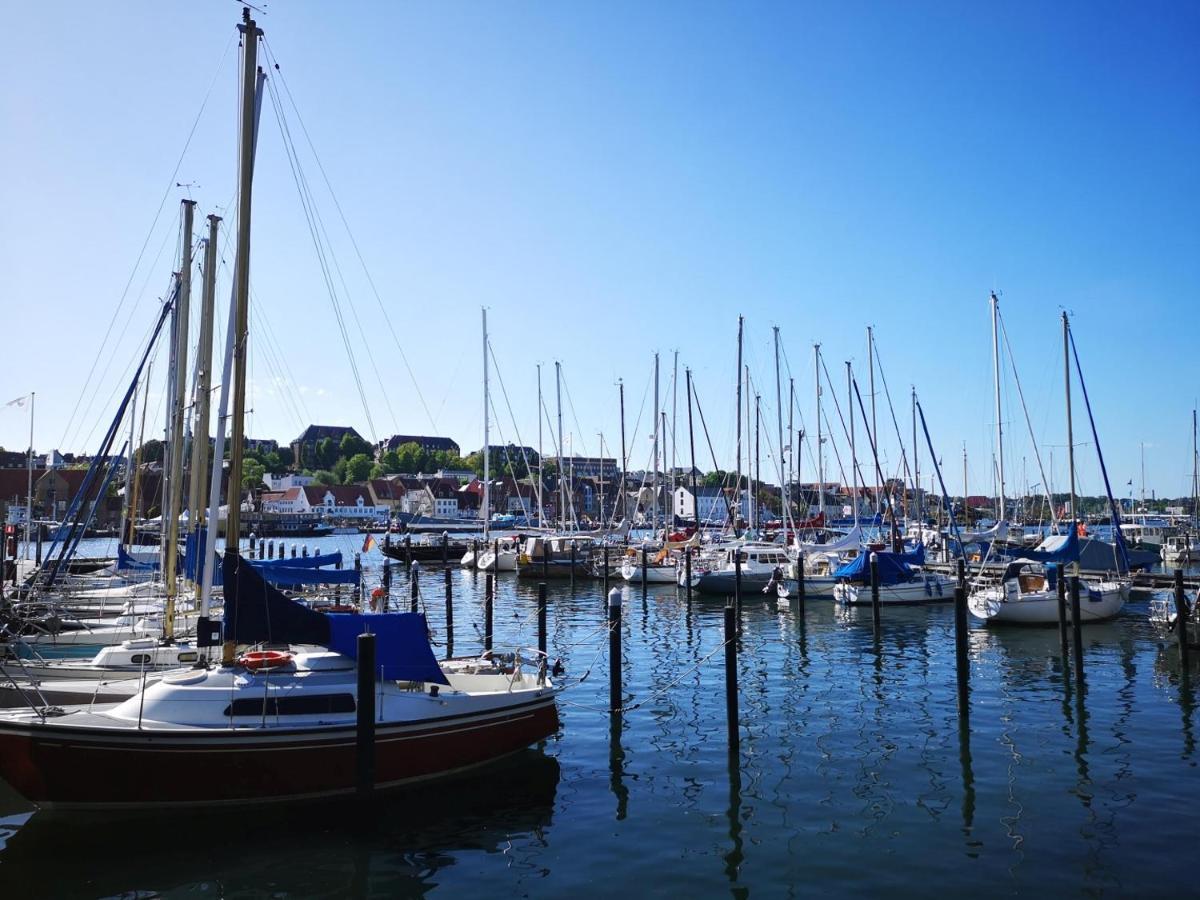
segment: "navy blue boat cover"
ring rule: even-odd
[[[911,581],[913,574],[908,564],[918,554],[896,554],[885,552],[876,552],[880,585],[891,585]],[[862,552],[855,558],[838,569],[833,573],[834,577],[843,578],[855,583],[866,585],[870,585],[870,552]],[[923,546],[919,551],[923,560]]]
[[[233,553],[226,553],[223,561],[225,617],[223,638],[245,644],[264,642],[320,645],[351,658],[356,658],[358,634],[375,633],[378,675],[383,679],[417,681],[448,684],[429,643],[425,615],[414,613],[353,614],[318,612],[286,597],[264,579],[262,571]]]
[[[1054,549],[1040,550],[1023,549],[1017,554],[1019,558],[1046,563],[1057,563],[1064,564],[1078,561],[1080,557],[1080,543],[1078,533],[1075,526],[1068,524],[1069,531],[1068,535],[1048,538],[1042,544],[1049,545]]]

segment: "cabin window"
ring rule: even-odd
[[[292,697],[247,698],[234,700],[223,712],[223,716],[249,716],[316,715],[330,713],[343,713],[354,712],[356,708],[353,694],[309,694]]]
[[[197,661],[199,655],[195,652],[184,652],[178,654],[177,661],[181,663],[189,663]]]
[[[131,656],[130,660],[132,664],[146,664],[151,662],[151,656],[148,654],[135,654]]]

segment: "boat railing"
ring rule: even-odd
[[[29,696],[12,675],[5,663],[0,663],[0,670],[17,693],[43,721],[53,709],[41,691],[39,684],[26,667],[23,656],[15,655],[10,661],[15,660],[22,673],[24,680],[40,702],[36,705],[30,700]],[[6,622],[0,625],[0,639],[13,640],[27,647],[30,646],[21,639],[20,635],[12,633]],[[43,660],[39,653],[38,658]]]

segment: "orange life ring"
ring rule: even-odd
[[[385,590],[381,587],[378,587],[372,590],[371,595],[372,599],[380,599],[386,596]]]
[[[243,654],[239,660],[240,665],[251,671],[276,668],[284,665],[291,661],[293,657],[291,653],[275,650],[266,650],[262,651],[250,651]]]

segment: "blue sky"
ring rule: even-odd
[[[492,343],[524,443],[536,443],[535,364],[562,361],[573,408],[564,418],[579,453],[619,442],[615,380],[625,378],[631,433],[656,349],[663,352],[666,396],[672,350],[692,368],[719,459],[731,464],[736,316],[747,318],[747,359],[774,422],[772,326],[779,325],[806,423],[812,431],[812,342],[820,339],[836,379],[846,358],[865,371],[865,325],[873,324],[906,441],[909,385],[915,383],[956,490],[967,443],[973,492],[989,493],[993,427],[988,291],[998,289],[1036,433],[1064,484],[1060,308],[1070,310],[1114,483],[1140,488],[1139,447],[1145,442],[1147,492],[1184,494],[1190,480],[1190,413],[1197,396],[1193,348],[1199,295],[1200,9],[1193,4],[633,4],[274,4],[259,18],[281,72],[272,74],[341,274],[334,279],[376,433],[438,431],[473,449],[482,442],[479,307],[489,307]],[[50,18],[34,4],[9,5],[0,65],[4,215],[0,222],[6,336],[0,401],[38,391],[37,447],[93,448],[176,263],[179,200],[190,182],[202,216],[220,210],[234,223],[237,4],[133,3],[64,5]],[[289,441],[308,422],[352,424],[371,436],[269,100],[264,110],[254,196],[251,434]],[[1009,482],[1040,481],[1010,378],[1005,401]],[[304,123],[392,324],[390,330],[301,130]],[[1081,489],[1101,491],[1084,419],[1076,421]],[[27,423],[22,410],[0,407],[0,445],[24,448]],[[499,430],[511,440],[517,432],[498,391]],[[645,412],[631,462],[648,461]],[[890,428],[880,436],[890,469],[899,458]],[[204,103],[177,175],[171,175]],[[393,331],[417,377],[409,379]]]

